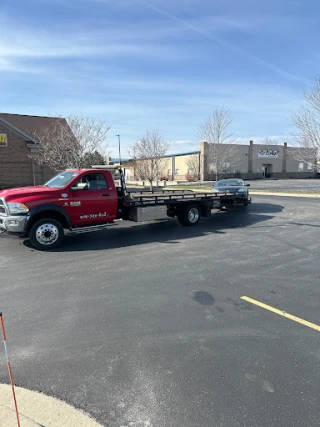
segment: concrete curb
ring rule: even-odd
[[[250,191],[250,194],[253,195],[263,195],[291,197],[313,198],[320,198],[320,194],[313,194],[307,193],[309,194],[301,193],[296,193],[276,192],[271,192],[257,191],[253,190],[255,191]]]
[[[66,403],[38,392],[32,391],[18,387],[16,387],[16,395],[20,418],[21,427],[103,427],[83,412],[76,409]],[[16,427],[17,423],[12,394],[11,386],[0,384],[0,427]]]

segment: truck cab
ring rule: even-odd
[[[95,169],[73,169],[61,172],[42,186],[17,188],[0,191],[0,229],[9,232],[28,235],[33,245],[39,249],[53,248],[59,245],[64,235],[63,229],[72,229],[80,227],[92,227],[114,222],[118,213],[118,193],[111,172],[107,170]]]

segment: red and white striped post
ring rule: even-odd
[[[1,311],[0,313],[0,321],[4,346],[5,350],[9,375],[12,389],[13,396],[15,407],[18,426],[19,427],[20,427],[20,423],[18,410],[14,384],[12,372],[9,358],[7,345],[6,342],[6,335],[4,325],[3,317]]]

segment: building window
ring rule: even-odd
[[[212,162],[208,164],[208,168],[210,172],[216,171],[215,170],[216,168],[216,164],[213,162]]]
[[[230,172],[231,166],[230,162],[225,162],[222,170],[223,173],[227,173]]]
[[[178,175],[179,175],[179,169],[175,169],[175,174]]]
[[[303,162],[299,162],[298,169],[299,172],[303,172],[304,170],[304,163]]]
[[[308,162],[307,165],[308,170],[311,171],[314,169],[314,164],[312,162]]]
[[[189,168],[188,170],[188,174],[190,174],[191,175],[196,173],[196,170],[193,168]]]
[[[170,175],[171,175],[171,169],[168,169],[167,174]]]

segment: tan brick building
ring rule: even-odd
[[[247,144],[232,144],[232,158],[226,160],[224,167],[224,172],[220,174],[220,178],[233,177],[240,177],[244,179],[271,178],[311,178],[315,176],[315,169],[317,154],[316,149],[309,149],[310,154],[309,161],[303,161],[297,160],[298,156],[299,148],[288,147],[286,142],[282,145],[275,145],[255,144],[252,140]],[[190,152],[164,156],[162,160],[163,168],[164,172],[163,177],[170,181],[188,181],[188,175],[196,174],[203,181],[215,180],[215,167],[214,163],[210,157],[210,145],[206,142],[200,142],[200,151]],[[135,169],[134,162],[128,161],[125,166],[130,171],[129,175],[131,179],[140,179]],[[307,149],[303,149],[304,153]]]
[[[11,187],[34,185],[41,185],[53,176],[56,173],[46,166],[37,165],[32,161],[31,154],[37,150],[37,142],[34,136],[38,133],[53,126],[56,121],[62,121],[66,123],[65,119],[61,118],[34,116],[0,113],[0,189]]]
[[[311,178],[315,176],[315,171],[318,155],[317,150],[312,148],[308,149],[289,147],[286,142],[282,145],[277,145],[255,144],[251,140],[248,144],[233,144],[232,159],[226,162],[225,168],[227,176],[238,176],[244,179],[271,178]],[[206,142],[200,142],[201,170],[201,180],[215,180],[214,164],[210,162],[210,145]],[[302,150],[306,161],[299,160],[299,150]],[[306,153],[308,150],[308,159],[306,159]]]

